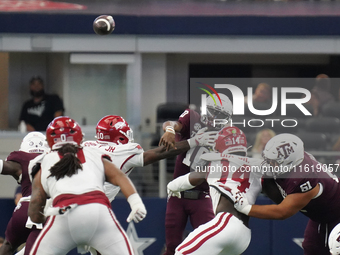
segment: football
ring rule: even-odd
[[[93,29],[96,34],[101,35],[107,35],[111,33],[115,28],[115,22],[112,16],[108,15],[100,15],[94,20],[93,25]]]

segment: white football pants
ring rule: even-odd
[[[215,255],[219,254],[238,255],[245,251],[249,244],[251,239],[251,230],[245,226],[242,221],[231,214],[226,212],[219,212],[215,218],[192,231],[187,237],[176,249],[175,255]]]
[[[80,205],[68,211],[63,215],[51,216],[40,233],[32,248],[30,255],[63,255],[79,245],[87,245],[93,247],[103,255],[134,255],[133,250],[124,230],[120,225],[111,209],[110,209],[104,205],[96,203],[90,203],[92,204]]]

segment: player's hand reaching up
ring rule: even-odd
[[[131,208],[131,212],[128,217],[127,220],[127,222],[131,222],[132,220],[136,223],[137,223],[143,220],[146,216],[147,212],[145,207],[140,197],[137,193],[133,193],[135,194],[130,195],[127,200],[129,203]]]
[[[167,151],[173,148],[175,148],[175,132],[173,128],[171,129],[166,129],[166,131],[161,138],[159,144],[159,146],[165,146]]]
[[[218,131],[207,131],[209,127],[205,127],[197,131],[197,133],[191,138],[187,140],[189,144],[190,148],[192,148],[196,146],[208,146],[213,147],[216,139],[216,135],[218,134]]]

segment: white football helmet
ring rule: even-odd
[[[229,98],[225,95],[221,93],[218,94],[221,100],[221,102],[216,94],[213,94],[213,99],[212,97],[208,95],[206,103],[207,105],[207,114],[206,116],[202,116],[202,121],[209,125],[214,127],[217,129],[221,129],[230,119],[232,115],[232,104]],[[226,120],[225,124],[217,124],[213,121],[217,119],[220,120]],[[222,101],[222,106],[221,104]]]
[[[274,169],[276,175],[285,173],[290,171],[294,167],[298,165],[303,161],[304,157],[304,146],[303,142],[300,138],[295,135],[284,133],[275,136],[268,141],[263,151],[262,155],[266,162],[272,166],[278,166]]]
[[[43,153],[49,151],[49,148],[47,144],[45,135],[39,132],[34,131],[29,133],[23,138],[19,151],[23,151],[29,153]]]
[[[330,250],[330,254],[333,255],[339,255],[340,253],[340,223],[334,227],[329,236],[328,243],[329,248]]]

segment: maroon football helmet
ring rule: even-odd
[[[215,150],[223,154],[225,154],[241,152],[247,153],[247,143],[245,134],[238,128],[234,126],[230,127],[225,127],[220,131],[219,132],[217,138],[215,142]]]
[[[55,118],[48,126],[46,132],[46,137],[48,144],[51,149],[56,149],[67,143],[70,143],[79,146],[83,139],[83,134],[81,128],[77,122],[69,117],[65,116],[61,116]]]
[[[109,115],[104,117],[98,122],[98,123],[96,127],[96,137],[98,141],[108,142],[112,142],[118,145],[121,144],[126,144],[129,142],[133,142],[133,132],[131,128],[130,128],[128,124],[122,117],[114,115]]]

